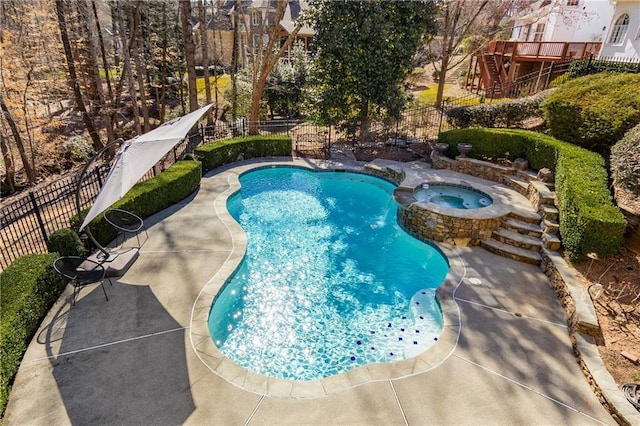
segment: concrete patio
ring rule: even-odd
[[[83,289],[76,305],[71,307],[72,290],[69,286],[50,312],[28,348],[11,392],[4,420],[5,425],[32,424],[251,424],[255,425],[312,424],[380,424],[506,425],[560,424],[564,425],[617,424],[598,400],[578,366],[569,339],[564,311],[544,274],[538,267],[508,260],[480,248],[442,247],[453,265],[444,286],[449,298],[443,302],[446,328],[440,341],[416,360],[381,366],[364,367],[306,387],[305,397],[289,382],[289,398],[281,385],[242,370],[233,377],[216,371],[217,366],[228,362],[201,348],[206,342],[197,323],[199,312],[208,310],[201,295],[210,294],[209,301],[244,254],[244,236],[225,211],[223,202],[234,190],[239,173],[254,167],[272,164],[350,168],[358,165],[287,159],[237,163],[205,175],[196,194],[146,220],[149,238],[143,245],[138,260],[124,276],[106,285],[108,303],[98,287]]]

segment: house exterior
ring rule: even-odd
[[[513,25],[510,41],[533,42],[603,42],[604,33],[613,15],[613,7],[609,0],[538,0],[528,8],[515,15],[512,19]]]
[[[525,10],[514,12],[508,22],[513,25],[510,41],[492,40],[487,47],[473,55],[467,75],[466,85],[469,90],[492,88],[492,94],[499,97],[508,92],[517,80],[537,73],[542,77],[554,63],[591,57],[599,54],[605,32],[613,15],[613,7],[609,0],[538,0]],[[547,80],[554,76],[548,73]]]
[[[599,59],[609,59],[627,61],[636,61],[640,60],[640,0],[609,0],[614,10],[614,12],[606,31],[606,35],[603,41],[603,45],[600,51]]]
[[[207,14],[208,18],[207,27],[207,44],[210,63],[230,67],[232,59],[234,32],[234,26],[237,22],[239,62],[240,66],[247,66],[252,54],[266,45],[268,38],[264,29],[273,23],[277,0],[218,0],[212,4]],[[295,30],[299,16],[308,6],[307,0],[288,0],[284,15],[276,29],[281,45],[285,42],[288,36]],[[313,29],[307,26],[303,26],[296,36],[297,41],[303,43],[305,49],[309,49],[315,33]],[[194,25],[194,34],[197,48],[200,44],[200,34]],[[196,63],[202,63],[200,49],[196,49]],[[287,61],[291,59],[291,47],[281,60]]]

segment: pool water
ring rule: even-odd
[[[414,191],[414,196],[417,201],[434,203],[441,206],[459,209],[474,209],[486,207],[493,204],[491,197],[483,192],[474,189],[452,184],[423,184]]]
[[[296,380],[311,380],[331,376],[368,363],[393,361],[415,356],[434,344],[442,329],[442,315],[434,292],[443,280],[449,268],[445,257],[435,248],[410,236],[397,225],[396,204],[392,197],[393,185],[381,179],[362,174],[342,172],[317,172],[291,167],[276,167],[252,171],[240,176],[241,190],[228,199],[228,210],[247,234],[247,252],[238,269],[225,285],[214,301],[209,318],[209,329],[214,343],[227,356],[243,367],[263,375]]]

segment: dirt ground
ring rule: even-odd
[[[598,346],[602,358],[608,370],[618,385],[633,382],[640,382],[640,366],[621,355],[625,352],[640,359],[640,255],[626,248],[622,248],[618,253],[608,258],[600,259],[590,259],[580,264],[572,264],[584,287],[589,290],[597,313],[603,337]],[[363,150],[356,150],[355,155],[359,161],[370,161],[376,158],[381,158],[404,162],[427,158],[431,150],[431,144],[416,144],[408,148],[388,146]]]
[[[603,336],[603,340],[599,342],[598,349],[607,368],[618,385],[631,382],[640,382],[640,366],[621,355],[625,352],[640,359],[640,255],[626,248],[622,248],[618,253],[608,258],[600,259],[591,259],[578,265],[574,265],[584,286],[588,289],[594,303]]]

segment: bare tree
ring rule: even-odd
[[[100,150],[103,146],[94,123],[85,106],[78,79],[68,34],[64,6],[64,0],[55,0],[56,12],[62,41],[66,58],[69,76],[69,83],[73,91],[77,108],[80,110],[85,126],[91,138],[93,146],[95,150]]]
[[[210,104],[212,100],[211,94],[211,90],[209,68],[208,43],[207,34],[207,28],[206,7],[203,0],[199,0],[199,14],[200,26],[201,42],[202,62],[205,85],[206,104]],[[207,118],[208,124],[211,124],[211,114],[207,114],[208,120]]]
[[[3,92],[0,92],[0,108],[3,113],[3,117],[8,124],[23,164],[29,183],[35,184],[36,180],[35,172],[30,162],[25,149],[20,132],[12,115],[4,100]]]
[[[277,49],[276,44],[280,39],[278,32],[278,26],[285,13],[288,1],[277,1],[273,20],[263,19],[262,24],[260,37],[259,38],[260,42],[258,46],[252,46],[253,41],[252,37],[248,37],[250,50],[257,52],[253,55],[252,66],[252,88],[251,107],[249,121],[249,134],[257,134],[259,129],[258,126],[259,112],[263,93],[266,86],[267,79],[278,61],[290,47],[302,27],[302,23],[298,22],[294,29],[288,36],[284,43]],[[262,43],[263,38],[261,35],[266,33],[267,38],[266,43]],[[269,8],[266,13],[269,14]]]
[[[138,106],[137,94],[135,87],[132,70],[131,68],[130,47],[135,34],[133,34],[133,29],[129,32],[131,35],[131,42],[127,37],[127,23],[125,19],[125,14],[122,9],[124,7],[128,7],[128,5],[121,2],[117,2],[119,27],[123,56],[123,69],[121,78],[121,82],[126,78],[131,103],[135,130],[137,134],[142,134],[142,129],[140,123],[140,114]],[[133,25],[132,21],[129,25]]]
[[[142,35],[140,19],[140,13],[141,1],[137,0],[135,8],[130,9],[130,17],[133,27],[131,38],[132,42],[131,49],[131,55],[133,58],[136,72],[138,87],[138,94],[140,98],[140,102],[143,119],[144,132],[150,131],[149,112],[147,102],[145,77],[146,73],[140,51],[143,44],[142,41]]]
[[[196,78],[195,59],[195,46],[193,38],[193,32],[190,20],[191,16],[191,5],[190,0],[180,0],[181,8],[181,19],[183,39],[184,41],[185,57],[187,68],[188,88],[189,106],[189,110],[194,112],[198,107]]]
[[[445,0],[442,5],[440,21],[440,37],[430,44],[430,49],[433,56],[439,57],[438,61],[434,62],[434,67],[437,74],[438,88],[437,92],[436,105],[440,106],[442,102],[447,73],[461,63],[467,57],[475,51],[469,50],[453,59],[455,54],[460,51],[464,40],[472,36],[490,38],[498,31],[500,21],[513,4],[515,0]]]

